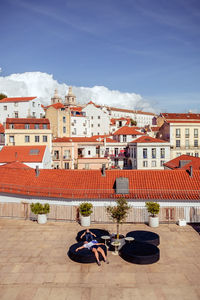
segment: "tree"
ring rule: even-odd
[[[130,122],[131,122],[131,126],[136,126],[137,124],[137,122],[135,120],[131,119]]]
[[[155,202],[146,202],[147,211],[153,216],[151,217],[156,217],[154,216],[158,215],[159,211],[160,211],[160,207],[159,203]]]
[[[0,93],[0,100],[5,99],[3,98],[7,98],[7,95],[3,93]]]
[[[121,198],[116,201],[117,205],[115,206],[109,206],[106,208],[107,212],[110,216],[113,221],[117,223],[117,239],[119,239],[119,224],[123,222],[126,218],[128,214],[128,212],[130,208],[126,199],[122,198]]]

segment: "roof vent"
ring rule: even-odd
[[[106,176],[106,171],[105,173],[106,165],[104,164],[102,164],[102,176]]]
[[[39,166],[37,164],[35,169],[36,177],[38,177],[40,172],[39,170]]]
[[[129,194],[129,179],[124,177],[118,177],[120,178],[116,178],[116,194]]]

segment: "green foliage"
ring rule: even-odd
[[[8,97],[6,96],[8,95],[3,94],[5,93],[0,93],[0,100]]]
[[[92,211],[93,206],[92,204],[87,202],[82,202],[84,203],[81,203],[79,207],[79,211],[82,216],[90,216],[92,214],[93,210]]]
[[[48,203],[45,203],[44,205],[40,203],[32,203],[31,206],[31,210],[34,214],[38,215],[36,214],[46,214],[50,212],[50,207]]]
[[[126,218],[128,214],[128,212],[130,208],[126,199],[122,198],[121,198],[116,201],[117,205],[115,206],[108,206],[106,209],[107,212],[110,216],[113,221],[117,223],[117,238],[119,238],[119,224],[123,222]]]
[[[154,217],[158,214],[160,210],[160,206],[159,203],[155,202],[146,202],[146,204],[145,204],[149,213]]]
[[[130,122],[131,122],[131,126],[136,126],[137,124],[137,122],[135,120],[131,119]]]

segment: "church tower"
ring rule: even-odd
[[[58,90],[56,88],[54,94],[54,95],[51,99],[51,104],[60,103],[62,103],[62,99],[60,98],[58,94]]]
[[[68,91],[68,95],[65,96],[65,105],[70,106],[76,106],[76,97],[72,92],[72,87],[70,86]]]

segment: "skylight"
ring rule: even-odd
[[[38,155],[39,153],[39,149],[31,149],[29,153],[31,155]]]

